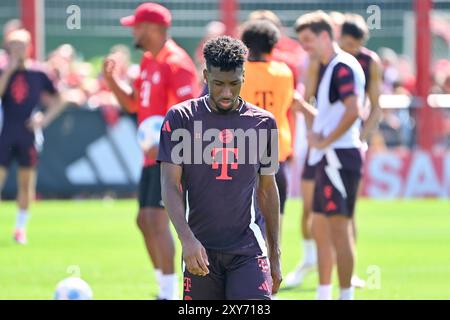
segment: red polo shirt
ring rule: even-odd
[[[148,117],[156,115],[165,116],[171,106],[185,100],[197,97],[199,93],[198,83],[196,69],[194,64],[186,51],[177,45],[173,40],[169,39],[159,53],[155,57],[149,52],[145,52],[142,58],[139,77],[135,80],[134,85],[135,90],[138,94],[138,102],[135,106],[137,110],[132,110],[138,113],[138,122],[139,124]],[[155,159],[145,156],[144,166],[152,165],[156,163]]]

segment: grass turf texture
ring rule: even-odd
[[[82,276],[92,287],[95,299],[152,299],[157,293],[153,274],[143,241],[135,223],[137,206],[134,200],[106,201],[42,201],[35,203],[32,209],[32,218],[29,224],[29,244],[25,246],[16,245],[11,238],[15,219],[15,202],[0,202],[0,299],[52,299],[57,282],[68,276],[67,269],[71,266],[79,266]],[[356,290],[356,299],[450,299],[450,201],[444,200],[375,201],[363,199],[359,204],[357,215],[358,235],[357,250],[358,254],[357,273],[376,288]],[[282,241],[282,263],[284,276],[296,266],[302,254],[301,238],[299,232],[299,225],[301,202],[297,200],[290,200],[287,205]],[[318,275],[310,274],[302,286],[292,289],[281,288],[278,299],[314,299]],[[181,262],[180,247],[177,241],[177,262]],[[380,289],[375,287],[379,270]],[[338,296],[337,284],[334,286],[334,298]],[[177,271],[180,271],[181,263],[177,263]]]

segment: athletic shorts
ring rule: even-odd
[[[206,249],[210,266],[208,276],[197,276],[192,274],[184,267],[183,300],[189,300],[271,300],[272,280],[268,259],[264,256],[251,256],[228,254]]]
[[[143,168],[141,175],[139,186],[139,208],[147,208],[151,207],[156,208],[164,208],[162,200],[161,192],[160,171],[160,164],[154,164],[156,165],[147,166]]]
[[[313,203],[313,208],[314,212],[330,216],[339,214],[351,218],[354,213],[355,205],[358,193],[358,188],[361,177],[361,172],[347,169],[339,169],[327,165],[326,157],[325,157],[317,164],[315,178],[315,185]]]
[[[9,167],[14,160],[16,160],[20,167],[35,167],[37,164],[37,151],[35,147],[35,139],[34,134],[25,128],[15,129],[6,126],[5,124],[0,134],[0,166],[5,167]]]
[[[309,147],[306,155],[302,173],[301,180],[306,180],[308,181],[313,180],[315,179],[315,175],[316,165],[308,165],[309,151]]]
[[[280,211],[282,215],[284,213],[285,205],[287,198],[288,186],[286,170],[286,163],[284,162],[280,162],[279,167],[279,169],[275,176],[276,181],[279,193],[280,203]]]

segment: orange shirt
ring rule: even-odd
[[[263,62],[253,62],[249,61],[245,63],[245,81],[241,90],[241,97],[247,101],[272,113],[276,120],[279,132],[279,161],[284,161],[292,154],[292,138],[287,114],[292,103],[294,91],[293,82],[293,75],[286,63],[273,61]]]

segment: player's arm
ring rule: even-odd
[[[40,75],[41,79],[40,80],[42,87],[42,91],[40,96],[40,100],[41,104],[45,107],[45,112],[40,111],[34,114],[30,120],[27,124],[28,128],[32,130],[37,130],[45,128],[53,122],[66,107],[67,105],[63,100],[61,96],[54,86],[52,82],[46,74],[42,72]]]
[[[272,175],[260,175],[257,193],[258,205],[264,218],[266,227],[266,240],[268,248],[268,258],[270,262],[273,284],[272,293],[275,294],[278,290],[282,279],[280,261],[280,255],[281,255],[279,243],[280,215],[280,206],[278,189],[276,184],[275,175],[271,174]]]
[[[306,125],[308,130],[312,129],[312,124],[317,113],[316,108],[309,103],[311,99],[315,94],[317,87],[320,68],[320,61],[316,59],[311,59],[308,66],[307,73],[305,81],[305,93],[303,98],[300,93],[296,92],[294,98],[293,109],[302,112],[305,118]]]
[[[320,69],[320,61],[317,59],[311,59],[308,66],[307,72],[307,76],[305,80],[305,92],[304,99],[308,102],[310,102],[311,98],[315,96],[317,89],[319,75]]]
[[[161,176],[162,198],[169,216],[176,230],[182,246],[183,258],[186,264],[188,271],[195,275],[204,276],[209,273],[208,267],[209,263],[205,248],[202,245],[196,238],[192,232],[185,218],[185,208],[183,200],[183,193],[180,187],[182,174],[182,166],[171,163],[163,162],[161,164]]]
[[[8,64],[4,70],[2,70],[0,77],[0,97],[3,97],[7,88],[8,84],[9,81],[13,73],[15,72],[19,65],[18,59],[12,56],[11,56]]]
[[[66,105],[61,97],[61,96],[58,92],[52,93],[45,92],[41,94],[41,100],[42,104],[46,107],[46,111],[43,115],[42,122],[40,126],[43,128],[45,128],[56,119],[61,112],[65,109]]]
[[[136,92],[129,85],[118,79],[115,74],[115,61],[110,58],[106,58],[103,64],[103,74],[105,78],[106,83],[117,99],[121,107],[127,112],[132,113],[137,112],[138,108],[138,98]]]
[[[378,58],[375,58],[370,65],[370,81],[369,86],[367,90],[368,97],[370,102],[370,111],[369,116],[364,123],[361,134],[361,140],[366,141],[370,136],[378,125],[381,115],[381,109],[379,105],[379,101],[382,79],[382,68],[380,62]]]

